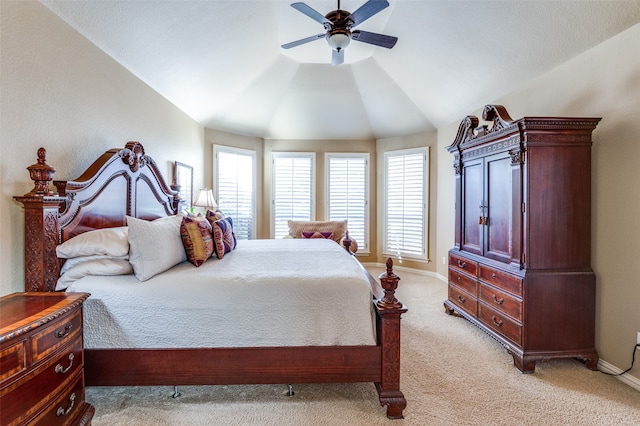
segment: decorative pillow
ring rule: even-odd
[[[214,210],[207,210],[205,214],[205,217],[210,221],[208,222],[212,223],[216,220],[224,219],[225,215],[221,212],[223,211],[218,210],[212,211]]]
[[[182,222],[183,215],[175,215],[157,219],[153,221],[147,221],[127,216],[128,231],[130,250],[130,259],[135,275],[140,281],[144,281],[186,260],[187,258],[180,234],[180,226]]]
[[[182,241],[188,260],[197,267],[201,266],[214,252],[214,248],[211,223],[203,216],[196,217],[183,217],[180,229],[180,233]]]
[[[128,230],[126,226],[101,229],[86,232],[73,237],[56,247],[56,253],[59,258],[71,258],[83,256],[103,255],[116,257],[127,255],[129,251]]]
[[[219,259],[223,258],[225,254],[235,249],[237,242],[235,234],[233,231],[232,219],[228,217],[224,219],[216,220],[212,222],[214,245],[216,254]]]
[[[333,232],[324,232],[314,231],[316,232],[308,231],[302,231],[301,234],[302,238],[307,239],[315,239],[319,238],[326,239],[333,239]]]
[[[292,238],[301,238],[303,232],[333,232],[333,240],[339,243],[340,241],[345,235],[347,231],[347,220],[337,221],[300,221],[288,220],[289,234]]]
[[[106,276],[131,274],[133,271],[133,267],[127,260],[108,258],[90,260],[80,263],[68,269],[65,273],[61,275],[57,282],[56,291],[66,290],[74,281],[88,275],[97,275]]]
[[[81,256],[67,259],[62,266],[60,271],[60,275],[64,274],[67,271],[73,267],[81,263],[93,260],[105,259],[128,260],[129,256],[128,255],[120,256],[94,255],[92,256]]]

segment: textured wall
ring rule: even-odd
[[[203,174],[203,159],[204,129],[57,17],[38,2],[4,1],[0,2],[0,36],[2,41],[0,79],[0,176],[2,184],[0,190],[0,270],[1,276],[0,295],[23,290],[23,216],[21,207],[11,196],[27,193],[33,186],[25,168],[36,162],[36,151],[40,146],[46,147],[48,163],[57,169],[55,179],[76,179],[103,151],[116,147],[123,147],[128,140],[139,140],[169,180],[173,162],[177,160],[194,166],[195,187],[200,187]]]

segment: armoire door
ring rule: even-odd
[[[511,263],[513,251],[513,233],[514,229],[513,206],[512,163],[510,153],[501,153],[484,158],[484,173],[486,185],[485,206],[484,237],[483,256],[507,263]]]
[[[462,216],[461,249],[468,252],[482,255],[484,250],[483,248],[484,240],[483,222],[484,212],[484,160],[481,158],[473,161],[465,161],[462,168],[461,180],[462,186]]]

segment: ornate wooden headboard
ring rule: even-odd
[[[59,274],[59,263],[55,250],[57,245],[78,234],[95,229],[126,225],[126,215],[149,220],[177,213],[179,198],[178,193],[170,188],[160,172],[154,160],[145,154],[143,146],[137,142],[128,142],[123,149],[112,149],[102,154],[77,180],[63,181],[53,181],[58,193],[51,191],[50,186],[55,169],[46,163],[46,152],[44,148],[38,149],[38,162],[27,168],[35,185],[31,192],[13,198],[24,205],[25,214],[24,237],[24,255],[25,291],[54,291]]]

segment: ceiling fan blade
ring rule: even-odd
[[[291,3],[291,7],[299,11],[307,16],[323,25],[328,29],[332,28],[332,22],[330,21],[323,15],[303,2]],[[326,26],[329,25],[329,28]]]
[[[394,47],[398,39],[397,37],[364,31],[354,30],[351,34],[352,40],[363,42],[390,49],[390,48]]]
[[[326,34],[322,33],[323,34],[318,34],[308,37],[295,41],[281,45],[282,48],[287,49],[301,45],[321,38],[325,38]]]
[[[343,63],[344,61],[344,49],[339,50],[341,51],[333,50],[332,51],[332,65],[339,65]]]
[[[350,18],[353,22],[352,28],[360,24],[382,10],[389,6],[388,1],[384,0],[369,0],[354,12],[351,14]]]

